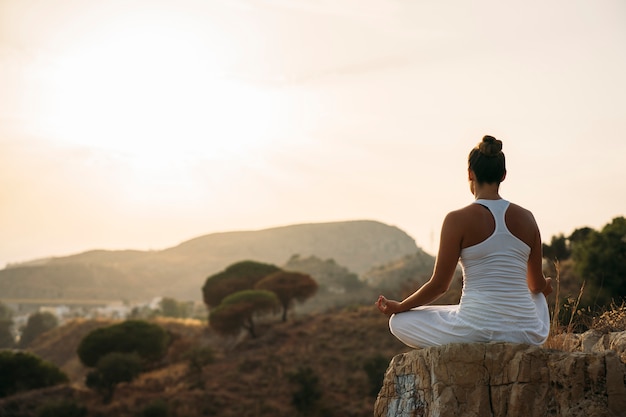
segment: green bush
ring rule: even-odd
[[[193,302],[183,301],[179,301],[173,298],[165,297],[160,301],[160,307],[161,315],[165,317],[181,318],[185,318],[190,317],[193,309]]]
[[[129,320],[124,322],[92,331],[80,342],[77,352],[82,363],[86,366],[94,367],[103,356],[113,352],[130,353],[135,352],[143,359],[149,362],[162,358],[166,353],[170,339],[168,333],[159,325],[138,320]]]
[[[0,349],[12,349],[15,345],[15,340],[11,331],[11,326],[13,325],[12,321],[0,319]]]
[[[197,373],[201,373],[203,368],[207,365],[213,363],[215,360],[215,353],[212,348],[206,346],[204,347],[196,347],[190,350],[186,353],[184,357],[188,362],[190,371]]]
[[[274,272],[280,271],[280,268],[274,265],[249,260],[235,263],[229,266],[223,271],[208,277],[203,286],[202,291],[205,304],[210,308],[216,307],[221,303],[223,299],[229,295],[240,291],[252,289],[257,282],[266,276]]]
[[[377,355],[370,358],[363,363],[363,368],[366,373],[367,374],[370,388],[369,395],[374,397],[377,396],[383,384],[384,376],[388,366],[389,360],[381,355]]]
[[[303,415],[315,415],[317,411],[319,401],[321,397],[321,391],[319,387],[319,379],[312,369],[309,367],[301,367],[295,372],[288,375],[289,381],[299,385],[299,389],[292,393],[292,405]]]
[[[584,306],[591,306],[595,305],[608,307],[612,301],[626,299],[626,240],[626,217],[616,217],[599,231],[591,230],[584,230],[584,239],[580,239],[572,244],[572,257],[575,262],[575,268],[579,275],[585,280],[587,296],[580,302]]]
[[[0,398],[24,391],[51,386],[68,382],[67,376],[56,366],[51,363],[45,361],[33,354],[26,352],[0,351]]]
[[[21,335],[19,343],[20,347],[27,347],[36,337],[58,326],[58,322],[57,317],[48,312],[38,312],[29,316],[27,323]]]
[[[265,290],[244,290],[231,294],[224,298],[219,306],[211,311],[209,318],[211,328],[222,335],[230,335],[237,334],[241,328],[246,329],[253,338],[256,337],[254,317],[258,315],[276,310],[279,303],[277,296],[273,292]]]
[[[96,366],[96,369],[90,372],[87,376],[86,385],[90,388],[94,389],[101,393],[105,402],[109,402],[111,399],[116,386],[121,382],[129,382],[136,378],[142,370],[143,364],[141,358],[135,353],[112,352],[100,358]]]

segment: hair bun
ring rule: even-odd
[[[492,136],[486,135],[478,145],[479,150],[483,155],[491,157],[497,156],[502,150],[502,141],[498,140]]]

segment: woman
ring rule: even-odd
[[[505,157],[502,151],[502,142],[486,135],[469,154],[468,171],[470,189],[475,198],[474,203],[448,214],[443,222],[439,249],[433,274],[428,282],[401,302],[387,299],[381,295],[376,302],[378,309],[385,314],[391,314],[389,324],[391,332],[401,341],[411,347],[426,347],[458,342],[480,342],[499,341],[541,345],[548,336],[550,320],[545,297],[552,291],[551,279],[543,276],[540,232],[531,212],[500,197],[499,186],[506,176]],[[463,291],[459,305],[427,306],[448,290],[459,259],[463,270]]]

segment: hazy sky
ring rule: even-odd
[[[585,226],[597,228],[626,213],[626,3],[622,0],[499,1],[347,0],[58,0],[0,0],[0,265],[49,256],[60,256],[92,249],[162,249],[203,234],[236,230],[253,230],[296,223],[373,219],[397,226],[409,233],[421,247],[433,254],[444,214],[473,201],[467,186],[466,155],[485,133],[503,139],[509,172],[500,194],[534,211],[545,239]]]

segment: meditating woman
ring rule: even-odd
[[[550,320],[546,297],[552,290],[551,278],[544,278],[542,270],[542,246],[539,229],[531,212],[502,198],[499,193],[499,185],[506,177],[505,157],[502,151],[502,141],[487,135],[469,154],[468,174],[470,189],[476,200],[471,204],[448,214],[443,222],[439,249],[433,274],[428,282],[401,302],[387,299],[381,295],[375,303],[382,313],[390,315],[389,326],[392,333],[401,341],[411,347],[426,347],[458,342],[481,342],[498,341],[542,345],[548,336]],[[459,260],[463,271],[463,291],[458,305],[427,305],[447,292]]]

